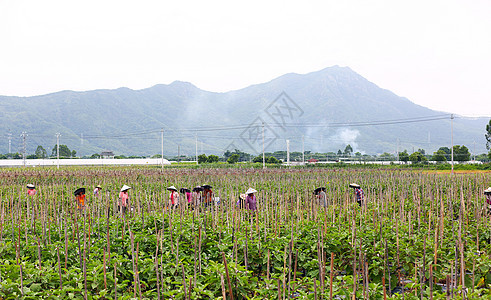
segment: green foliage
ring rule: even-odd
[[[68,147],[67,145],[61,144],[59,146],[60,155],[58,156],[63,157],[68,157],[68,158],[72,156],[72,152],[71,151]],[[57,145],[54,145],[51,155],[52,157],[56,157],[57,155]]]
[[[232,164],[234,164],[238,162],[239,161],[239,157],[241,157],[237,154],[233,154],[227,159],[227,163]]]
[[[229,150],[227,150],[224,154],[224,159],[227,160],[231,155],[235,154],[239,155],[239,160],[237,160],[241,162],[245,161],[249,161],[252,156],[251,154],[235,149],[233,152]]]
[[[441,150],[437,150],[439,151],[434,152],[434,154],[432,158],[433,161],[442,162],[446,162],[447,160],[445,156],[447,156],[446,155],[445,151]]]
[[[36,149],[35,154],[36,158],[42,159],[47,158],[47,151],[40,145],[38,145]]]
[[[207,158],[207,162],[210,163],[215,163],[219,161],[219,157],[215,155],[209,155]]]
[[[206,163],[207,161],[207,156],[205,154],[201,154],[199,155],[198,156],[198,164]]]
[[[404,152],[399,152],[399,160],[406,163],[409,161],[409,155],[407,151],[407,150],[402,151]]]
[[[389,153],[385,152],[379,156],[382,160],[387,161],[392,161],[396,160],[396,157],[393,155]]]
[[[445,154],[450,155],[451,153],[451,149],[447,147],[441,147],[437,150],[439,151],[443,151]]]
[[[266,162],[270,164],[277,164],[282,162],[273,156],[271,156],[267,158]]]
[[[413,163],[417,163],[426,162],[427,160],[426,158],[422,153],[418,152],[414,152],[409,156],[409,160]]]
[[[462,146],[456,145],[453,147],[454,151],[454,160],[457,161],[462,162],[471,160],[470,159],[470,153],[467,147],[463,145]]]
[[[319,299],[329,299],[330,275],[330,254],[333,254],[333,299],[383,299],[383,275],[388,292],[389,274],[392,289],[400,278],[413,281],[406,286],[405,299],[429,299],[428,267],[433,266],[433,280],[443,282],[455,269],[455,259],[462,257],[465,268],[473,274],[465,273],[466,299],[486,299],[490,297],[491,271],[491,254],[489,223],[481,211],[484,201],[481,192],[489,178],[472,174],[460,174],[454,179],[445,174],[383,169],[367,169],[362,172],[338,168],[334,170],[310,168],[257,170],[229,168],[220,170],[214,167],[201,170],[146,168],[77,168],[32,170],[28,169],[0,170],[0,207],[9,208],[9,213],[3,214],[0,249],[0,299],[84,299],[86,278],[89,299],[133,299],[136,290],[136,298],[157,299],[157,285],[163,299],[220,299],[222,295],[221,275],[228,293],[227,270],[234,299],[275,299],[290,287],[294,299],[313,299],[315,290]],[[185,205],[175,210],[166,209],[167,193],[165,186],[189,187],[205,182],[211,184],[223,201],[218,207],[190,210]],[[98,185],[102,178],[108,195],[102,199],[88,196],[88,208],[84,214],[75,209],[71,192],[77,187]],[[135,209],[122,218],[114,210],[114,203],[108,199],[116,197],[123,181],[131,184],[130,198]],[[258,190],[258,214],[235,208],[236,195],[251,185]],[[353,193],[346,184],[353,181],[362,183],[368,199],[367,207],[362,209],[354,202]],[[316,208],[311,189],[327,183],[329,206],[324,209]],[[35,182],[42,198],[25,196],[26,182]],[[447,296],[434,284],[433,299],[443,299]],[[455,246],[459,241],[456,228],[462,229],[462,244]],[[370,278],[368,288],[361,286],[365,278]],[[393,299],[402,299],[402,295],[387,295]],[[427,273],[419,273],[424,265]],[[460,209],[462,200],[466,209]],[[22,265],[22,287],[20,275]]]
[[[344,151],[344,155],[347,156],[351,156],[352,152],[353,152],[353,148],[348,144],[345,148]]]

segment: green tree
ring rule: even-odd
[[[40,145],[38,145],[36,149],[35,154],[36,158],[42,159],[47,158],[47,151]]]
[[[272,164],[277,164],[282,162],[276,158],[277,157],[271,156],[267,158],[266,162]]]
[[[71,152],[71,157],[76,157],[76,152],[77,151],[73,150]]]
[[[338,156],[342,156],[343,153],[342,152],[340,149],[338,149],[337,154]]]
[[[227,160],[228,163],[230,164],[234,164],[238,162],[239,160],[239,156],[240,158],[239,154],[232,154]]]
[[[446,156],[446,152],[442,150],[437,150],[439,151],[434,152],[432,159],[433,161],[440,162],[445,162],[447,161]]]
[[[407,150],[402,151],[404,152],[399,152],[399,160],[404,162],[407,163],[409,159],[409,155],[407,151]]]
[[[416,151],[409,156],[409,160],[414,163],[423,162],[427,161],[426,157],[421,153],[417,151]]]
[[[101,157],[99,153],[95,153],[91,155],[90,158],[91,159],[97,159],[101,158]]]
[[[237,149],[236,148],[233,152],[229,150],[228,150],[224,152],[224,157],[226,161],[230,156],[234,154],[238,154],[239,156],[239,161],[249,161],[252,156],[251,154],[244,152],[241,151]]]
[[[445,154],[450,155],[451,153],[451,149],[447,147],[441,147],[437,150],[440,150],[444,152]]]
[[[470,159],[470,153],[467,147],[463,145],[462,146],[456,145],[453,147],[454,151],[454,160],[457,161],[462,162],[471,160]]]
[[[417,152],[422,153],[420,154],[425,155],[425,150],[423,149],[418,149]]]
[[[207,156],[204,154],[200,154],[198,157],[198,164],[206,163],[207,161]]]
[[[68,145],[59,145],[60,157],[71,157],[72,153],[70,149],[66,146]],[[52,150],[52,152],[51,156],[57,156],[57,145],[55,145]]]
[[[351,155],[353,151],[353,148],[348,144],[345,148],[344,151],[344,155],[348,156],[352,156]]]
[[[207,162],[210,163],[214,163],[219,161],[219,157],[215,155],[209,155],[207,158]]]

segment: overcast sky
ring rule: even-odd
[[[410,1],[381,0],[305,1],[154,1],[92,0],[74,1],[68,0],[50,1],[0,0],[0,95],[30,96],[65,90],[77,91],[126,86],[133,89],[145,88],[160,83],[168,84],[175,80],[188,81],[205,90],[220,92],[232,90],[267,81],[286,73],[307,73],[335,65],[347,66],[376,84],[416,103],[437,110],[472,116],[491,116],[491,0],[455,1],[414,0]]]

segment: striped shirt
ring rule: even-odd
[[[356,188],[355,191],[357,201],[360,202],[364,201],[364,191],[360,188]]]

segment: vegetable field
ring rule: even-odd
[[[491,184],[491,173],[459,174],[433,174],[399,170],[247,169],[72,168],[62,169],[20,169],[0,170],[0,299],[331,299],[474,299],[491,298],[491,225],[482,191]],[[190,188],[209,183],[221,201],[220,206],[190,210],[181,196],[181,205],[175,210],[168,209],[168,185]],[[254,213],[236,207],[237,198],[250,187],[257,189],[258,211]],[[129,193],[132,210],[123,218],[116,208],[119,190],[124,183],[131,186]],[[87,187],[87,209],[78,212],[72,191],[79,187]],[[366,206],[360,208],[348,186],[352,181],[360,184],[365,192]],[[318,205],[312,191],[325,185],[329,206],[325,208]],[[25,186],[29,183],[36,184],[37,196],[28,196]],[[91,192],[96,185],[102,185],[102,197],[94,197]]]

